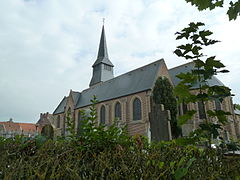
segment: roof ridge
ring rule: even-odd
[[[53,112],[52,114],[55,114],[55,112],[59,107],[64,100],[65,98],[66,100],[66,96],[65,95],[59,104]]]
[[[35,123],[27,123],[21,122],[17,122],[15,123],[22,124],[30,124],[35,125]]]
[[[146,65],[139,67],[130,71],[124,73],[120,75],[106,81],[100,83],[96,85],[83,90],[82,89],[82,93],[83,91],[87,91],[91,89],[93,89],[98,86],[100,86],[106,83],[115,79],[117,79],[129,73],[133,73],[131,72],[136,71],[140,69],[151,65],[158,62],[164,61],[164,59],[162,58]]]
[[[195,62],[192,61],[184,64],[179,65],[169,69],[170,70],[184,66],[188,64],[191,64]]]
[[[72,89],[72,92],[77,93],[81,93],[78,91],[73,91]]]

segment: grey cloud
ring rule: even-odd
[[[201,20],[214,30],[217,39],[223,40],[222,44],[207,52],[219,55],[228,66],[231,73],[220,77],[224,83],[230,86],[234,92],[240,92],[239,85],[239,74],[237,70],[240,65],[237,58],[240,54],[238,49],[240,40],[236,30],[239,29],[239,21],[229,22],[217,17],[225,17],[225,11],[205,12],[200,13],[183,1],[176,0],[170,1],[159,0],[145,1],[123,0],[118,2],[109,0],[100,1],[96,0],[91,1],[77,0],[68,1],[62,0],[41,1],[33,0],[25,1],[0,1],[0,8],[0,81],[0,120],[7,120],[12,116],[16,121],[31,122],[37,122],[40,112],[52,112],[64,95],[68,95],[70,89],[81,90],[88,87],[92,71],[91,66],[96,58],[103,16],[105,18],[107,41],[110,58],[115,65],[115,74],[117,75],[161,58],[165,59],[168,66],[173,67],[186,61],[180,60],[172,53],[178,42],[175,41],[174,33],[182,28],[191,21]],[[234,101],[240,102],[238,94]],[[227,62],[231,58],[231,63]]]

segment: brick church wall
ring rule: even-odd
[[[136,93],[136,94],[123,97],[117,99],[113,99],[108,101],[102,102],[96,105],[96,107],[98,114],[97,121],[99,124],[100,120],[100,109],[102,105],[104,105],[106,109],[106,125],[109,125],[113,123],[115,118],[114,117],[114,108],[116,103],[119,102],[121,105],[122,116],[122,120],[120,120],[121,124],[127,125],[129,134],[132,135],[138,134],[143,135],[147,135],[147,130],[149,125],[149,121],[148,114],[150,111],[150,96],[149,91],[143,91],[145,92]],[[141,102],[142,108],[142,119],[138,121],[133,121],[132,108],[132,102],[135,98],[139,98]],[[75,112],[75,122],[77,126],[78,120],[78,113],[80,109],[76,109]],[[89,108],[90,107],[84,107],[85,110]]]
[[[197,103],[189,103],[188,106],[188,110],[195,110],[197,111],[192,120],[188,121],[184,126],[183,124],[183,135],[187,135],[193,130],[197,129],[202,121],[199,116],[198,106]],[[223,133],[225,129],[229,134],[231,138],[236,139],[237,136],[236,131],[235,124],[234,122],[236,118],[232,115],[231,115],[227,117],[228,121],[228,123],[224,126],[224,130],[221,132]],[[226,97],[221,104],[221,107],[223,111],[229,112],[233,114],[233,107],[231,97]],[[215,110],[215,105],[214,101],[208,101],[203,103],[205,103],[206,112],[209,110]],[[192,93],[195,94],[199,91],[193,89]],[[216,118],[215,118],[210,119],[215,122]],[[182,114],[182,113],[183,112],[179,113]]]

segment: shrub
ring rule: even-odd
[[[184,179],[217,179],[235,178],[239,177],[240,172],[240,163],[239,158],[226,159],[223,155],[214,149],[202,149],[195,146],[182,146],[178,139],[170,142],[148,143],[145,137],[137,136],[131,137],[127,135],[126,129],[118,128],[112,124],[108,129],[103,125],[96,126],[96,112],[94,99],[89,118],[82,113],[85,120],[82,130],[82,134],[79,138],[70,133],[69,137],[54,140],[39,136],[33,139],[26,138],[19,136],[7,139],[0,138],[0,179],[8,180],[9,179],[91,179]]]

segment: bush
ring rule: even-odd
[[[213,149],[200,149],[193,146],[180,146],[173,142],[163,142],[156,144],[144,145],[144,141],[139,136],[132,139],[133,145],[122,147],[120,143],[118,146],[109,148],[107,147],[100,150],[85,148],[81,148],[81,141],[60,140],[54,141],[49,139],[39,147],[36,139],[25,141],[17,144],[16,140],[1,140],[0,169],[0,179],[164,179],[204,179],[233,178],[239,176],[240,166],[239,158],[227,159],[222,155]]]
[[[79,138],[70,128],[70,135],[66,138],[61,137],[55,140],[50,139],[40,136],[33,139],[26,138],[19,136],[7,139],[0,138],[0,179],[8,180],[9,179],[91,179],[183,179],[218,179],[235,178],[239,177],[240,172],[240,163],[239,158],[224,158],[223,154],[214,149],[203,149],[188,145],[183,146],[176,140],[170,142],[150,143],[143,137],[139,136],[129,137],[125,128],[118,128],[114,125],[107,128],[103,125],[96,126],[96,111],[93,100],[93,105],[91,109],[90,117],[85,116],[83,111],[84,122],[82,128],[82,134]],[[71,125],[67,127],[75,128]]]

